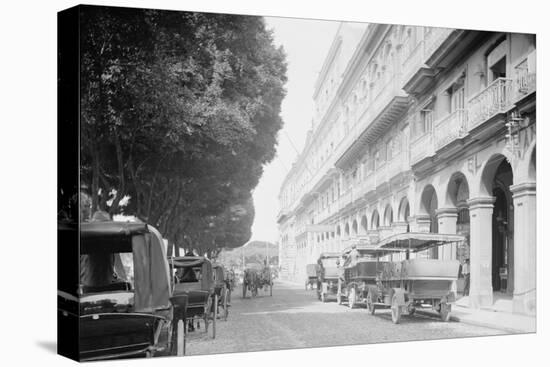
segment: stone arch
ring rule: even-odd
[[[384,211],[384,216],[383,225],[386,226],[391,226],[391,225],[393,222],[393,210],[390,204],[387,204]]]
[[[367,215],[363,215],[361,219],[361,227],[364,233],[366,233],[368,229],[368,220],[366,216]]]
[[[344,229],[344,233],[347,238],[350,234],[350,230],[349,223],[346,223]]]
[[[371,217],[371,229],[375,230],[378,229],[380,223],[379,222],[379,217],[378,210],[374,210]]]
[[[493,180],[498,169],[504,161],[509,165],[513,176],[515,176],[513,168],[510,163],[510,159],[505,155],[501,153],[496,153],[491,156],[485,163],[482,168],[479,182],[478,191],[480,196],[492,196],[493,184]]]
[[[447,207],[458,207],[462,204],[466,202],[470,197],[470,190],[466,175],[459,171],[453,173],[450,178],[446,188],[444,206]]]
[[[420,199],[420,205],[418,213],[425,216],[429,217],[430,223],[429,232],[434,233],[438,233],[438,223],[437,218],[436,211],[438,207],[438,199],[436,191],[434,187],[430,183],[424,187]]]
[[[407,222],[410,215],[410,205],[407,197],[406,196],[401,199],[401,200],[399,204],[397,220],[401,222]]]
[[[358,231],[358,224],[356,219],[354,219],[352,225],[352,233],[353,235],[357,235]]]

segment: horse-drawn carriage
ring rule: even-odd
[[[318,264],[307,264],[306,267],[306,271],[307,279],[305,282],[305,288],[306,290],[311,289],[313,289],[313,285],[318,283],[317,282],[318,278],[319,266]]]
[[[377,285],[368,285],[367,306],[370,313],[374,315],[376,308],[391,308],[392,321],[399,324],[402,313],[414,314],[417,309],[430,308],[438,312],[443,321],[450,321],[451,304],[455,299],[455,295],[451,287],[458,277],[459,264],[458,260],[429,259],[429,250],[439,246],[460,242],[464,240],[464,236],[430,233],[404,233],[391,236],[379,242],[376,248],[376,258],[390,258],[387,262],[378,262],[377,267],[378,278]]]
[[[344,277],[340,279],[338,286],[337,301],[340,305],[344,300],[347,300],[348,306],[353,309],[356,304],[362,303],[366,303],[368,294],[369,286],[376,285],[377,273],[377,268],[381,268],[384,263],[377,260],[375,253],[375,246],[365,245],[360,245],[346,248],[342,253]]]
[[[319,267],[318,278],[318,282],[317,293],[318,297],[322,302],[326,302],[329,296],[333,295],[336,296],[338,291],[338,284],[340,276],[338,265],[340,257],[340,253],[330,252],[320,253],[318,261]]]
[[[269,295],[272,296],[273,281],[271,271],[268,265],[262,266],[258,264],[248,264],[244,271],[243,278],[243,292],[242,294],[243,298],[246,298],[247,290],[251,292],[252,297],[256,297],[258,293],[258,290],[263,289],[265,293],[269,289]]]
[[[214,264],[213,268],[214,292],[217,297],[218,313],[226,321],[228,316],[229,310],[229,304],[231,291],[231,287],[229,281],[228,273],[224,267],[220,264]]]
[[[169,276],[169,270],[162,238],[158,231],[147,224],[105,221],[105,222],[80,223],[80,233],[78,224],[59,224],[59,237],[63,244],[80,237],[80,273],[78,285],[74,284],[75,289],[68,285],[61,283],[58,291],[60,327],[67,323],[79,322],[79,360],[83,361],[141,357],[172,354],[183,354],[184,334],[178,331],[178,325],[183,324],[179,318],[186,316],[186,297],[176,299],[172,297]]]
[[[188,295],[186,321],[188,322],[189,328],[193,329],[195,320],[200,326],[200,320],[204,320],[205,332],[208,332],[208,326],[212,322],[212,337],[215,338],[216,334],[216,321],[218,309],[218,295],[215,291],[212,264],[207,258],[197,256],[169,257],[169,263],[172,270],[173,278],[173,292],[174,296],[181,295]]]

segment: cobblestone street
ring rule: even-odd
[[[338,305],[334,300],[324,304],[317,300],[314,290],[306,290],[294,284],[278,282],[274,285],[272,297],[260,290],[258,297],[241,299],[241,286],[237,287],[233,295],[232,307],[227,321],[217,320],[217,338],[212,339],[210,329],[207,337],[203,329],[188,334],[187,355],[197,355],[217,353],[260,351],[282,349],[336,346],[396,341],[406,341],[479,336],[500,335],[506,333],[499,330],[468,325],[456,322],[444,323],[435,314],[431,315],[427,312],[410,317],[404,316],[400,324],[394,325],[391,321],[390,310],[377,310],[374,316],[369,315],[366,309],[358,307],[351,310],[345,305]]]

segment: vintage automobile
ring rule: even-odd
[[[429,258],[429,250],[443,245],[462,242],[465,238],[459,235],[428,233],[401,233],[389,237],[379,242],[376,247],[376,259],[389,258],[387,262],[379,263],[377,269],[379,273],[376,285],[368,286],[367,307],[370,313],[374,315],[376,308],[391,308],[391,315],[393,323],[399,323],[403,313],[414,314],[417,309],[429,308],[435,310],[440,316],[443,321],[449,321],[451,314],[451,304],[456,300],[452,285],[458,279],[459,261],[449,259],[445,260]]]
[[[329,296],[336,296],[338,292],[338,284],[340,276],[340,272],[337,266],[340,260],[340,253],[332,252],[324,252],[326,253],[321,253],[318,259],[319,268],[318,277],[318,285],[317,291],[318,299],[325,303],[328,300]]]
[[[310,289],[314,289],[313,288],[314,283],[316,286],[318,277],[319,265],[317,264],[307,264],[306,267],[306,271],[307,279],[305,282],[305,288],[306,290]]]
[[[177,329],[186,313],[186,299],[173,299],[170,285],[169,270],[162,238],[157,230],[145,223],[135,223],[104,221],[102,222],[80,223],[80,272],[78,288],[75,293],[60,289],[58,295],[61,318],[78,318],[79,326],[79,360],[84,361],[156,356],[182,353],[181,347],[184,343],[184,334]],[[59,236],[78,237],[78,225],[59,225]]]
[[[355,247],[349,247],[344,250],[342,254],[344,277],[340,279],[338,284],[337,301],[340,304],[347,300],[348,306],[351,308],[358,304],[366,304],[368,293],[370,286],[376,285],[377,269],[383,267],[384,263],[378,260],[376,255],[375,246],[371,245],[358,245]],[[349,255],[356,250],[356,258]]]
[[[196,320],[200,326],[200,320],[204,321],[205,331],[207,334],[210,322],[212,325],[212,338],[216,338],[216,321],[218,309],[218,297],[214,288],[213,271],[211,262],[207,258],[198,256],[185,256],[181,257],[172,257],[168,259],[171,270],[171,274],[176,274],[171,278],[173,279],[172,286],[174,296],[181,295],[188,295],[186,320],[191,328]]]
[[[229,301],[230,297],[231,289],[228,282],[228,274],[224,267],[220,264],[214,264],[213,267],[214,292],[217,297],[218,313],[222,317],[225,322],[228,316],[229,310]]]

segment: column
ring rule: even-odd
[[[428,233],[430,230],[430,225],[431,223],[429,215],[425,214],[427,215],[417,215],[413,217],[409,217],[409,223],[411,231],[412,232],[419,232]]]
[[[470,307],[475,308],[492,305],[493,301],[492,276],[491,272],[492,268],[492,222],[493,206],[495,198],[491,196],[474,198],[467,201],[470,209],[470,295]]]
[[[454,206],[449,208],[444,208],[436,209],[436,213],[438,222],[438,232],[445,234],[456,234],[457,226],[458,210]],[[456,259],[456,253],[457,247],[456,243],[451,244],[440,246],[438,257],[440,259],[447,260]]]
[[[514,273],[513,312],[535,315],[536,310],[536,182],[527,182],[509,186],[513,195],[514,215],[514,257],[513,261]]]

